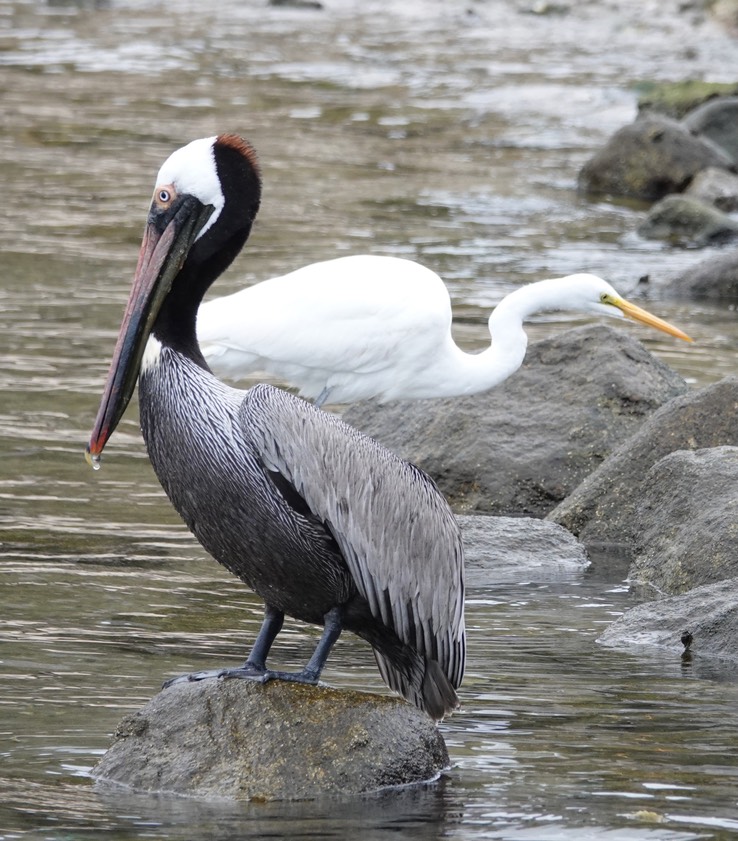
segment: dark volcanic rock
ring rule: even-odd
[[[635,558],[628,574],[633,584],[653,586],[659,593],[678,594],[700,585],[738,576],[738,447],[722,446],[695,451],[676,451],[658,461],[647,474],[640,492],[640,502],[635,523]]]
[[[249,681],[212,679],[174,685],[155,696],[145,707],[123,719],[115,734],[116,740],[92,773],[97,780],[118,783],[140,791],[177,793],[200,797],[251,800],[309,799],[325,794],[356,794],[391,786],[434,779],[449,762],[444,740],[430,718],[402,700],[392,697],[281,682],[262,684]]]
[[[569,497],[550,513],[548,519],[563,525],[586,544],[603,543],[616,543],[634,546],[636,509],[641,504],[649,470],[658,460],[674,451],[704,448],[738,444],[738,377],[728,377],[713,385],[675,398],[652,415],[635,434],[607,458]]]
[[[720,149],[694,136],[682,124],[664,117],[644,116],[617,131],[600,151],[584,165],[579,175],[578,185],[581,192],[631,197],[654,202],[670,193],[682,192],[698,172],[708,167],[732,168],[732,159]]]
[[[572,491],[616,446],[631,435],[651,412],[687,387],[682,378],[624,333],[602,325],[574,329],[531,345],[522,369],[491,392],[466,397],[381,404],[370,402],[355,404],[343,416],[345,420],[430,473],[456,509],[510,515],[543,516]]]
[[[702,299],[733,301],[738,300],[738,250],[732,249],[725,253],[714,256],[679,274],[663,287],[665,293],[678,297],[684,297],[697,300]]]
[[[685,641],[689,642],[689,654],[696,659],[703,657],[738,659],[738,577],[696,588],[683,595],[645,603],[629,610],[607,628],[597,641],[610,647],[653,646],[667,649],[675,655],[685,655]],[[729,670],[734,671],[736,665],[732,664]]]
[[[738,237],[738,221],[714,207],[699,200],[686,195],[672,195],[663,199],[653,206],[638,228],[638,234],[644,238],[662,240],[674,245],[700,247],[716,243],[727,242]]]

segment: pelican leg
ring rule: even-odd
[[[284,613],[269,605],[265,605],[265,612],[262,624],[249,656],[244,665],[245,670],[251,669],[263,674],[266,669],[266,658],[276,637],[282,628],[284,617]]]
[[[312,656],[302,672],[292,673],[268,670],[263,673],[265,682],[272,679],[309,684],[317,684],[324,665],[331,650],[341,633],[342,629],[343,610],[339,605],[331,609],[324,617],[324,630]]]
[[[232,679],[246,679],[265,683],[271,680],[280,680],[308,684],[317,684],[330,651],[341,633],[343,613],[341,606],[333,607],[324,617],[324,630],[311,658],[303,670],[299,672],[285,672],[266,669],[265,661],[272,644],[282,626],[284,614],[267,604],[262,625],[249,657],[242,667],[207,670],[181,675],[168,680],[163,685],[163,689],[175,684],[204,680],[209,678]]]
[[[275,639],[282,627],[284,617],[283,613],[270,605],[266,605],[264,619],[261,627],[248,658],[242,667],[205,670],[181,675],[170,679],[163,683],[163,689],[178,683],[198,681],[213,678],[234,678],[247,679],[264,682],[269,679],[265,664],[266,658]]]

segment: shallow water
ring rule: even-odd
[[[166,675],[239,661],[255,633],[261,607],[238,582],[206,558],[178,521],[150,470],[131,410],[110,444],[102,472],[89,471],[82,458],[127,292],[155,172],[170,150],[195,137],[232,129],[247,134],[260,152],[265,184],[263,208],[246,253],[215,289],[221,293],[317,259],[348,253],[390,253],[422,260],[445,276],[454,298],[459,340],[471,348],[484,344],[486,312],[503,294],[523,282],[584,269],[605,275],[624,293],[639,297],[638,277],[650,275],[648,306],[697,338],[694,347],[628,328],[696,386],[734,372],[738,330],[732,308],[660,299],[660,282],[714,252],[675,250],[640,241],[633,232],[643,209],[580,199],[573,190],[579,166],[610,133],[634,116],[637,83],[691,77],[732,82],[738,75],[736,42],[693,10],[675,14],[669,3],[561,4],[542,16],[534,3],[473,2],[464,6],[421,0],[393,6],[335,0],[323,11],[273,9],[256,2],[177,2],[0,2],[0,172],[5,208],[0,234],[0,394],[0,839],[342,837],[360,831],[365,838],[644,839],[729,838],[738,831],[736,683],[730,670],[661,653],[604,651],[595,642],[599,630],[633,602],[615,558],[599,558],[590,573],[560,580],[489,584],[469,592],[470,659],[461,711],[442,726],[455,767],[436,784],[349,802],[239,806],[140,797],[92,788],[88,774],[121,716],[150,698]],[[324,679],[336,685],[381,690],[381,682],[365,645],[346,637],[331,656]],[[303,663],[315,632],[289,622],[274,656],[288,667]],[[534,338],[579,321],[563,314],[539,318],[529,331]]]

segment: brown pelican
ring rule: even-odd
[[[138,377],[142,432],[153,467],[174,506],[205,549],[265,600],[265,619],[244,666],[197,673],[177,679],[200,679],[213,676],[317,683],[330,649],[345,628],[372,644],[380,671],[386,683],[437,720],[456,706],[465,660],[462,546],[456,521],[431,479],[366,436],[290,394],[263,384],[244,392],[221,383],[209,372],[196,341],[195,316],[205,291],[235,258],[247,239],[260,202],[260,180],[254,150],[240,137],[226,135],[195,141],[173,153],[159,170],[132,288],[87,453],[94,466],[129,402]],[[265,659],[286,615],[324,627],[321,638],[305,669],[296,674],[269,670]]]
[[[198,314],[197,329],[201,350],[215,373],[235,378],[268,373],[296,387],[301,395],[317,402],[347,403],[375,397],[381,400],[445,397],[476,393],[492,388],[514,373],[524,361],[527,343],[522,321],[537,312],[566,309],[619,317],[626,316],[688,341],[686,334],[622,298],[610,284],[593,274],[576,274],[526,285],[510,293],[495,307],[488,321],[492,345],[478,355],[459,350],[451,335],[452,310],[447,288],[435,272],[413,261],[393,257],[361,255],[315,263],[203,304]]]

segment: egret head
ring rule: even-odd
[[[595,275],[583,273],[571,275],[561,279],[561,309],[577,309],[595,314],[612,316],[620,318],[626,317],[655,328],[686,341],[693,340],[681,330],[623,298],[609,283]]]

